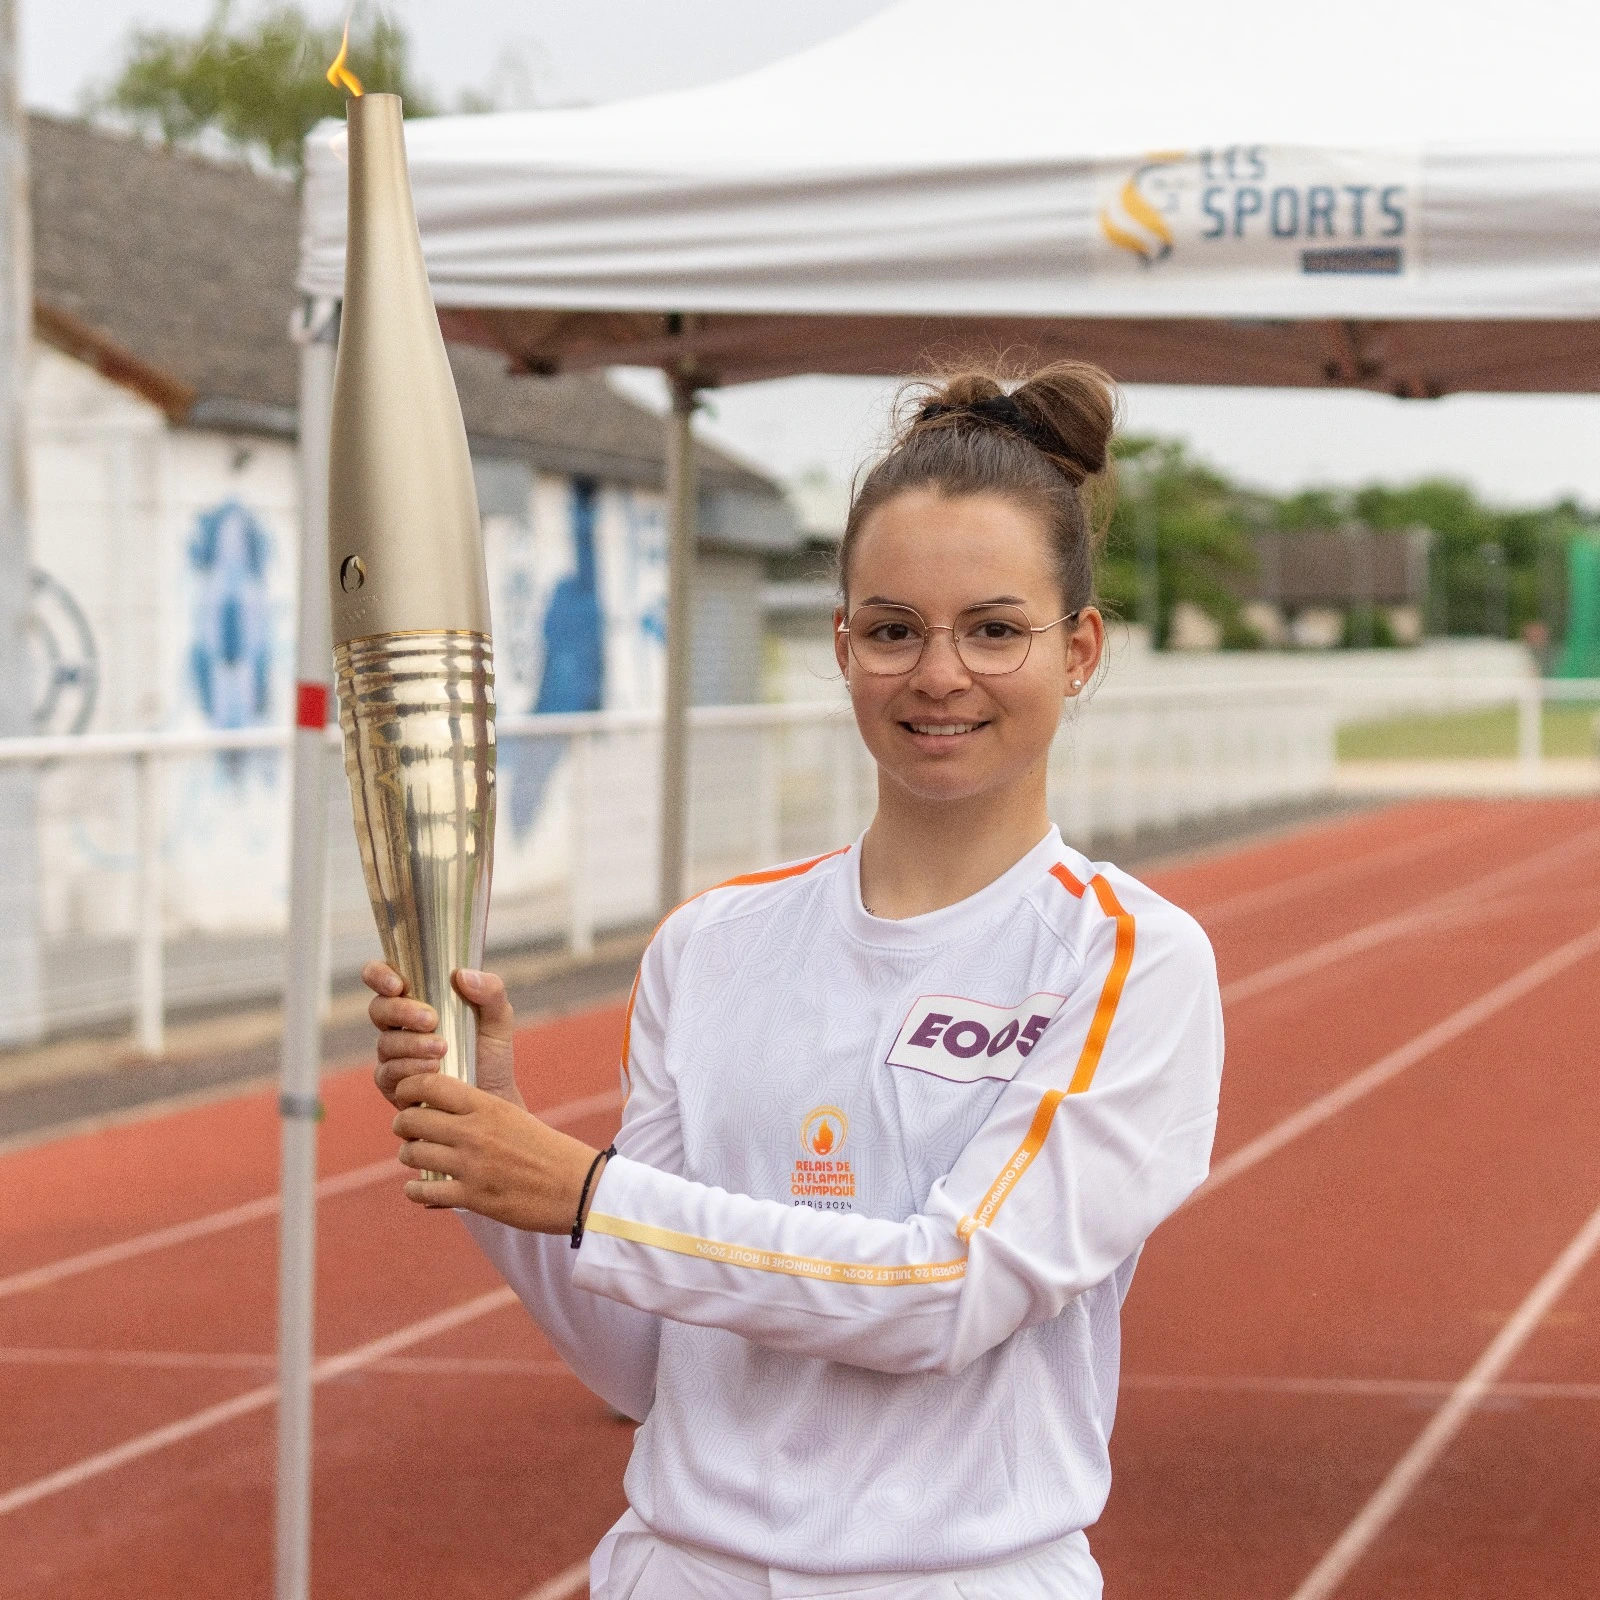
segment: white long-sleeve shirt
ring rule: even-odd
[[[740,879],[693,900],[668,918],[645,954],[631,1004],[623,1059],[628,1095],[617,1150],[599,1182],[581,1249],[472,1218],[471,1228],[580,1376],[621,1409],[643,1419],[625,1483],[634,1511],[660,1535],[796,1572],[921,1571],[1004,1559],[1092,1524],[1106,1500],[1118,1371],[1120,1309],[1143,1240],[1206,1176],[1223,1058],[1220,1006],[1211,948],[1196,922],[1123,872],[1086,861],[1054,832],[980,893],[941,911],[896,922],[871,917],[860,902],[857,849]]]

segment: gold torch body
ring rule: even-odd
[[[491,879],[495,805],[494,681],[486,581],[476,498],[464,425],[422,258],[407,171],[399,97],[372,93],[348,101],[349,205],[345,286],[332,410],[329,535],[334,659],[347,773],[365,878],[386,960],[405,980],[408,992],[435,1008],[447,1047],[441,1070],[472,1082],[476,1051],[476,1015],[450,985],[454,969],[481,967]]]

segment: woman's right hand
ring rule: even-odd
[[[374,959],[363,966],[361,980],[376,996],[369,1006],[369,1017],[379,1032],[375,1080],[379,1091],[394,1105],[399,1084],[410,1076],[437,1072],[446,1049],[445,1041],[433,1034],[439,1020],[431,1005],[406,996],[404,982],[392,968]],[[454,988],[478,1013],[476,1084],[481,1089],[520,1107],[525,1106],[515,1079],[513,1047],[514,1014],[502,980],[494,974],[463,969],[453,973]]]

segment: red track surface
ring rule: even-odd
[[[1600,922],[1600,807],[1532,802],[1402,806],[1152,875],[1156,885],[1207,923],[1232,1000],[1217,1182],[1162,1228],[1146,1252],[1129,1302],[1112,1502],[1092,1537],[1113,1600],[1290,1600],[1600,1203],[1600,946],[1587,946],[1555,972],[1266,1154],[1253,1140]],[[269,1402],[89,1476],[71,1468],[272,1381],[276,1217],[268,1214],[30,1286],[15,1276],[272,1194],[278,1136],[271,1097],[250,1095],[38,1146],[0,1160],[0,1385],[0,1598],[270,1595],[273,1415]],[[315,1588],[329,1600],[407,1593],[456,1600],[586,1592],[558,1582],[619,1512],[629,1432],[567,1374],[518,1307],[494,1303],[461,1322],[317,1387]],[[1480,1600],[1600,1595],[1600,1253],[1586,1262],[1491,1387],[1329,1589],[1343,1600]],[[452,1217],[418,1213],[398,1196],[399,1171],[322,1201],[317,1350],[334,1356],[476,1300],[497,1286]],[[531,1103],[550,1108],[613,1088],[620,1007],[526,1029],[519,1058]],[[327,1081],[321,1171],[344,1174],[389,1156],[388,1114],[358,1066]],[[591,1107],[566,1125],[602,1142],[616,1112]]]

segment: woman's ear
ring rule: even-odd
[[[1084,607],[1067,641],[1067,658],[1069,694],[1076,696],[1091,682],[1103,656],[1105,643],[1105,629],[1103,617],[1096,607]]]
[[[845,613],[842,607],[836,607],[833,614],[833,639],[836,661],[842,677],[848,679],[849,650],[848,637],[841,629],[845,626]]]

